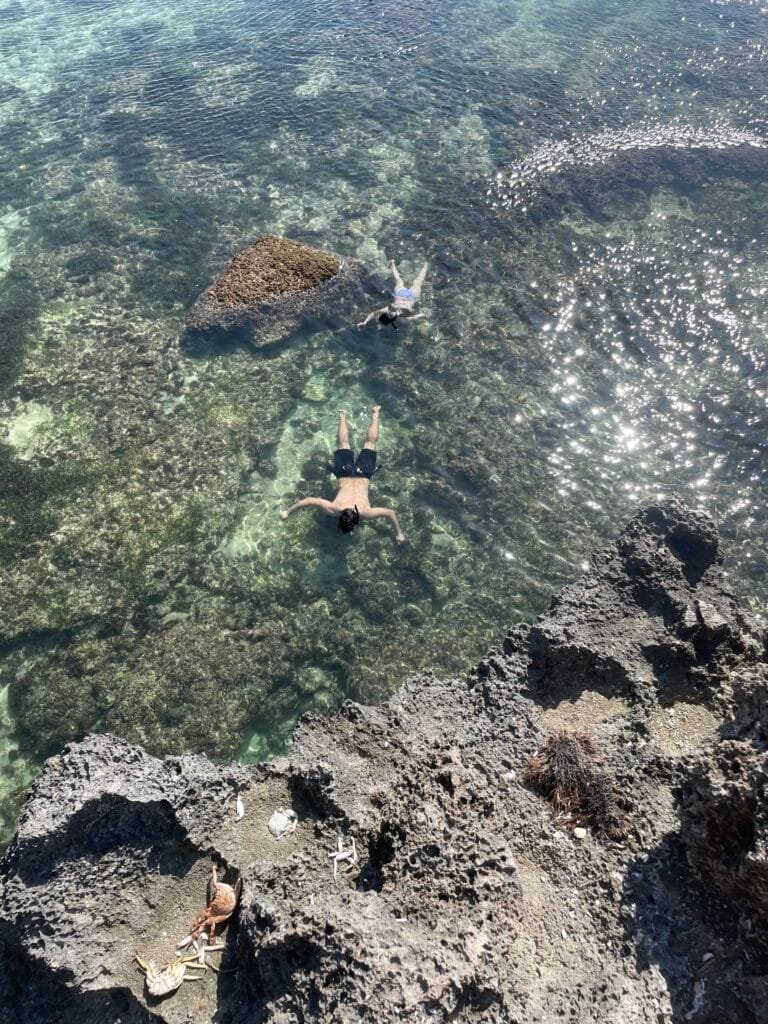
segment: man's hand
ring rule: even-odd
[[[401,531],[396,534],[395,539],[397,543],[402,543],[406,540],[405,534]]]
[[[287,520],[289,514],[287,510],[281,510],[279,513],[281,520]]]
[[[356,326],[357,326],[357,329],[360,329],[366,325],[368,321],[364,320],[365,321],[358,322]]]

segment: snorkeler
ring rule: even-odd
[[[368,324],[370,320],[377,316],[381,324],[386,326],[392,323],[397,329],[397,321],[401,318],[410,321],[424,318],[425,314],[421,313],[414,313],[414,307],[420,300],[422,286],[428,270],[428,265],[426,261],[410,287],[406,287],[393,259],[389,261],[395,283],[394,296],[392,302],[386,306],[372,312],[362,321],[357,324],[358,329]]]
[[[344,533],[351,533],[362,519],[386,518],[391,522],[395,532],[395,540],[399,543],[405,540],[395,512],[387,508],[371,507],[368,495],[370,481],[376,470],[376,443],[378,438],[380,406],[372,406],[372,416],[363,448],[356,460],[350,444],[345,410],[339,411],[338,438],[338,447],[335,453],[332,471],[338,480],[338,490],[333,502],[321,498],[309,497],[300,500],[286,510],[280,511],[280,518],[284,520],[295,510],[306,507],[318,507],[330,515],[338,516],[338,527]]]

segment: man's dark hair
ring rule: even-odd
[[[338,521],[338,528],[344,533],[351,533],[358,524],[360,517],[356,506],[353,508],[348,508],[343,510],[340,515]]]
[[[381,324],[386,326],[390,324],[394,324],[396,329],[397,322],[398,318],[398,314],[391,314],[387,312],[382,312],[378,319]]]

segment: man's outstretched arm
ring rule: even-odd
[[[327,513],[333,515],[336,511],[332,503],[325,499],[312,497],[308,497],[298,501],[286,510],[281,510],[279,514],[281,519],[286,520],[291,513],[301,508],[310,507],[316,507],[321,508]]]
[[[387,518],[392,524],[395,534],[395,539],[398,543],[402,543],[406,538],[400,527],[400,524],[394,511],[387,508],[375,507],[361,513],[361,517],[365,519],[382,518]]]
[[[357,323],[358,329],[363,327],[367,325],[373,318],[378,316],[388,311],[388,307],[383,307],[373,311],[362,321]]]

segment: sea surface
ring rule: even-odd
[[[674,493],[712,514],[720,524],[731,582],[757,616],[768,610],[765,444],[768,433],[768,4],[725,0],[417,0],[392,6],[366,0],[192,0],[158,3],[141,0],[13,0],[0,8],[0,838],[10,835],[23,794],[45,757],[92,729],[114,731],[160,754],[192,751],[257,760],[284,750],[301,712],[332,712],[344,698],[378,701],[418,670],[461,674],[514,622],[533,619],[640,505]],[[184,314],[240,246],[269,231],[363,260],[371,274],[369,296],[352,318],[330,313],[267,350],[196,342],[185,335]],[[398,547],[383,523],[342,539],[331,522],[305,510],[283,524],[276,513],[300,496],[334,493],[329,473],[338,409],[345,408],[358,446],[374,402],[383,406],[374,501],[396,508],[408,540]],[[422,321],[397,331],[354,323],[387,298],[390,258],[408,280],[429,260]]]

